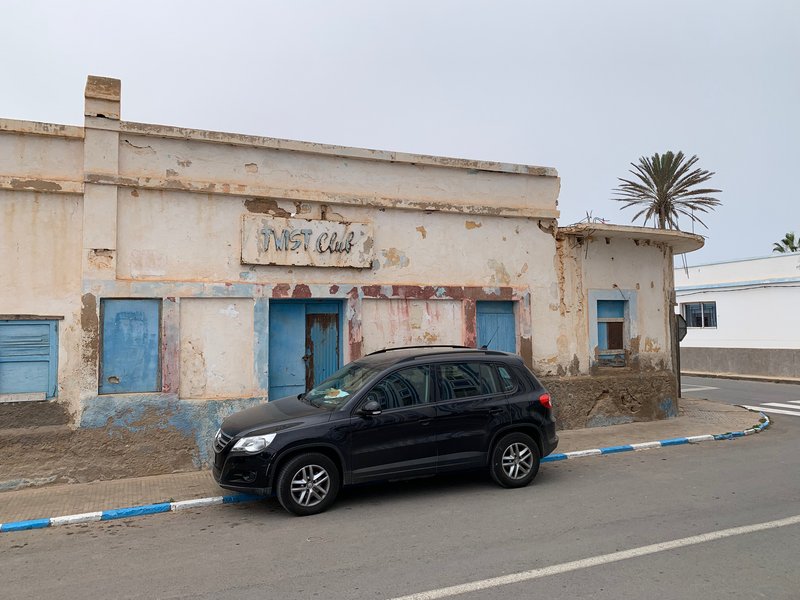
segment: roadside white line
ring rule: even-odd
[[[800,416],[800,410],[793,411],[767,407],[763,406],[754,406],[742,405],[743,407],[751,410],[764,412],[769,413],[781,414],[795,416]]]
[[[796,404],[800,405],[800,400],[789,400],[788,402],[792,404]]]
[[[796,410],[800,410],[800,406],[792,405],[794,404],[774,403],[765,403],[760,406],[764,407],[765,406],[769,407],[786,408]]]
[[[519,583],[545,577],[639,557],[680,548],[714,541],[730,537],[800,524],[800,514],[788,518],[750,525],[731,528],[650,545],[550,566],[433,590],[397,597],[391,600],[434,600],[511,584]]]
[[[711,390],[718,390],[718,387],[708,386],[696,386],[698,387],[690,386],[681,386],[681,391],[684,392],[686,391],[691,392]]]

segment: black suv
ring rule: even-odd
[[[558,442],[549,394],[516,355],[489,350],[454,347],[429,346],[381,350],[350,363],[305,394],[276,400],[234,414],[225,419],[214,440],[214,477],[222,488],[265,495],[275,493],[283,508],[297,515],[313,515],[330,507],[342,485],[414,477],[464,469],[487,467],[494,480],[503,487],[525,487],[538,472],[540,458],[553,452]]]

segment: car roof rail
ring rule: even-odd
[[[436,348],[448,348],[465,349],[478,350],[475,348],[461,345],[447,344],[440,344],[438,345],[416,345],[385,348],[370,353],[365,356],[370,356],[397,350],[417,349]]]

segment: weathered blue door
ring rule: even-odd
[[[271,301],[270,306],[269,358],[269,399],[275,399],[301,393],[317,384],[335,372],[340,367],[339,354],[339,302],[299,301]]]
[[[476,303],[477,313],[477,344],[479,348],[485,347],[489,349],[510,352],[516,352],[516,342],[515,319],[513,309],[513,302],[507,301],[480,301]]]
[[[269,400],[291,395],[296,395],[305,391],[305,363],[303,359],[305,355],[305,305],[301,303],[271,301],[269,312]]]
[[[55,321],[0,321],[0,394],[44,394],[44,397],[52,397],[56,394],[57,346],[57,329]]]
[[[160,313],[161,301],[154,299],[104,299],[101,304],[102,322],[102,351],[99,388],[101,394],[161,391],[161,385],[159,353],[160,339]]]

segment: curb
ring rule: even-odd
[[[261,500],[263,496],[244,494],[211,497],[181,501],[159,503],[47,518],[34,519],[0,524],[0,532],[12,532],[99,521],[104,521],[148,515],[221,504],[233,504]],[[675,438],[657,441],[606,447],[565,453],[553,454],[541,459],[541,463],[554,462],[590,456],[613,454],[709,441],[734,439],[758,433],[770,426],[770,419],[763,413],[759,413],[761,417],[759,425],[743,431]]]
[[[220,504],[231,504],[254,501],[262,498],[261,496],[242,494],[212,497],[173,502],[168,502],[152,504],[56,517],[27,520],[0,524],[0,532],[6,532],[19,531],[98,521],[103,521],[134,517]]]
[[[746,436],[761,432],[770,425],[770,421],[766,414],[760,412],[761,420],[759,425],[743,431],[675,438],[657,441],[615,446],[578,451],[566,453],[552,454],[541,459],[541,463],[561,461],[569,459],[590,456],[611,454],[631,451],[635,451],[702,442],[706,441],[727,440]]]

